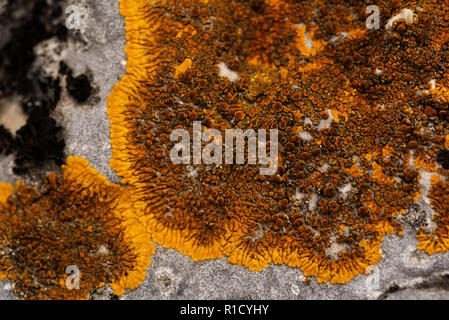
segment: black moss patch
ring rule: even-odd
[[[15,146],[16,154],[15,166],[13,170],[15,174],[22,174],[27,173],[30,169],[44,165],[47,161],[52,161],[58,165],[63,164],[63,152],[65,145],[62,135],[62,128],[57,125],[55,120],[50,117],[48,108],[42,107],[34,107],[30,113],[26,125],[16,132]]]
[[[33,48],[39,43],[55,36],[59,38],[61,41],[65,41],[67,37],[67,29],[63,24],[63,15],[62,0],[54,0],[50,1],[42,0],[7,0],[5,9],[0,17],[0,24],[2,31],[2,38],[7,39],[5,43],[0,42],[0,93],[4,96],[8,96],[12,94],[19,94],[23,96],[33,96],[36,79],[30,75],[29,71],[35,59]]]
[[[11,133],[7,129],[0,125],[0,155],[3,154],[9,154],[12,152],[13,144],[13,139]]]
[[[2,35],[0,39],[0,96],[5,97],[19,96],[23,99],[21,103],[23,110],[28,117],[26,124],[16,132],[16,136],[13,140],[10,132],[4,128],[0,126],[0,154],[14,153],[15,157],[14,172],[18,174],[24,174],[33,168],[38,168],[47,163],[61,164],[63,159],[64,142],[62,138],[62,129],[51,116],[51,112],[56,106],[60,98],[61,90],[58,79],[45,78],[41,69],[32,66],[36,58],[33,51],[34,47],[41,42],[56,36],[60,41],[66,41],[68,36],[67,29],[64,24],[64,0],[7,0],[3,10],[0,14],[0,27]]]
[[[92,90],[89,79],[86,75],[83,74],[75,78],[70,75],[67,78],[67,89],[70,94],[78,103],[82,103],[84,102],[90,97]]]
[[[76,77],[74,77],[71,69],[62,61],[60,64],[60,74],[64,74],[67,76],[66,81],[66,88],[70,95],[74,98],[76,102],[81,103],[86,102],[91,95],[93,90],[89,79],[87,75],[83,74]]]
[[[437,155],[437,162],[442,165],[443,168],[447,170],[449,169],[449,150],[442,149]]]

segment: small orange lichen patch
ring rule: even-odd
[[[187,58],[181,64],[175,68],[175,78],[178,78],[180,74],[182,74],[186,72],[192,65],[192,60]]]
[[[5,183],[0,183],[0,204],[6,204],[7,199],[11,196],[14,191],[14,189],[13,185]]]
[[[301,53],[301,54],[305,56],[310,56],[315,55],[322,49],[324,45],[324,41],[312,41],[313,36],[313,32],[309,33],[306,29],[306,25],[300,25],[302,26],[297,26],[297,33],[296,44],[295,44],[297,48]]]
[[[434,160],[437,153],[446,143],[448,105],[441,101],[442,94],[423,94],[432,78],[439,84],[448,76],[448,43],[435,44],[435,35],[447,31],[448,21],[442,18],[449,11],[446,5],[429,0],[417,1],[423,10],[413,25],[398,21],[388,30],[366,30],[364,17],[353,15],[364,10],[366,6],[356,1],[241,1],[153,1],[149,7],[147,0],[121,0],[121,11],[126,19],[128,65],[127,74],[115,87],[108,101],[108,114],[111,121],[112,167],[123,179],[139,217],[154,240],[164,246],[174,248],[196,260],[227,256],[230,262],[245,266],[251,270],[261,270],[272,262],[301,268],[306,276],[316,276],[319,282],[343,283],[364,272],[381,259],[380,248],[385,233],[402,235],[402,226],[397,220],[416,200],[419,193],[418,173],[407,164],[413,149],[416,167],[435,167]],[[170,141],[170,133],[176,128],[191,129],[193,121],[202,121],[203,128],[224,129],[279,129],[279,171],[271,177],[260,176],[256,165],[176,165],[171,162],[169,153],[174,143]],[[393,17],[409,4],[381,0],[376,4],[383,8],[382,16]],[[228,68],[228,77],[220,73],[217,65]],[[313,139],[301,139],[299,132],[310,134]],[[436,168],[444,176],[448,171]]]
[[[431,94],[435,95],[437,99],[438,99],[445,103],[449,103],[449,89],[446,87],[439,84],[435,84],[434,87],[429,90]]]
[[[431,199],[431,206],[437,213],[433,218],[433,220],[436,224],[435,230],[430,234],[423,230],[417,235],[418,241],[419,239],[418,249],[423,250],[429,254],[449,252],[449,183],[441,180],[438,176],[434,175],[432,181],[432,187],[429,194],[429,198]]]
[[[114,288],[116,294],[122,294],[125,288],[134,288],[144,280],[147,266],[151,263],[150,256],[156,250],[138,221],[133,209],[129,204],[127,192],[120,187],[110,183],[87,163],[84,159],[69,157],[60,177],[56,174],[47,175],[39,189],[26,186],[21,182],[17,182],[16,191],[12,193],[12,186],[1,184],[0,189],[9,191],[8,200],[0,202],[0,229],[1,237],[0,246],[2,253],[0,268],[3,276],[14,282],[15,291],[24,299],[86,299],[92,289],[101,287],[108,283]],[[79,289],[69,290],[66,285],[67,278],[71,275],[65,272],[69,266],[76,266],[80,272]]]

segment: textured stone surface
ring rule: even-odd
[[[449,275],[449,255],[436,254],[432,256],[416,249],[417,243],[412,231],[413,221],[405,222],[404,237],[388,236],[382,245],[383,258],[368,276],[360,275],[345,285],[318,284],[313,278],[308,286],[303,283],[305,279],[300,270],[281,265],[272,265],[261,272],[251,272],[243,267],[230,264],[226,259],[195,262],[174,250],[158,247],[146,279],[138,289],[126,293],[120,299],[375,299],[379,298],[394,299],[449,299],[449,282],[445,274]],[[82,23],[81,34],[78,41],[71,40],[61,46],[56,39],[48,40],[55,47],[62,46],[60,53],[46,51],[39,56],[38,63],[47,64],[50,72],[59,61],[63,60],[72,68],[75,76],[82,73],[89,75],[94,92],[87,102],[80,105],[73,100],[64,89],[62,98],[53,115],[63,128],[66,141],[66,155],[83,156],[95,168],[112,182],[118,182],[119,179],[109,166],[111,151],[109,136],[109,120],[106,114],[106,100],[113,86],[125,73],[126,57],[123,51],[125,46],[124,19],[119,13],[118,0],[110,1],[68,1],[82,7],[86,16]],[[10,182],[18,178],[11,173],[11,159],[3,156],[0,162],[0,180]],[[0,286],[0,299],[13,299],[12,286],[9,281],[1,281]],[[93,293],[93,298],[111,298],[111,291],[106,289]]]

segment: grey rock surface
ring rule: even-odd
[[[412,226],[405,224],[404,237],[388,236],[382,246],[383,257],[370,275],[360,275],[345,285],[320,284],[313,278],[308,286],[303,283],[305,279],[301,270],[281,265],[272,265],[261,272],[251,272],[243,267],[230,264],[226,258],[196,262],[172,249],[167,249],[157,246],[157,253],[152,257],[153,263],[148,269],[146,280],[140,287],[132,291],[128,291],[119,299],[323,299],[449,299],[449,255],[438,254],[431,256],[417,249],[417,243]],[[119,182],[119,178],[109,167],[111,152],[109,134],[110,126],[106,111],[106,100],[113,87],[125,73],[126,59],[124,52],[125,43],[124,18],[119,14],[118,1],[71,0],[66,3],[82,7],[85,16],[78,36],[79,40],[61,44],[55,39],[50,39],[48,44],[53,50],[40,50],[39,63],[48,65],[48,72],[52,73],[52,66],[63,60],[74,70],[74,75],[88,73],[94,86],[94,93],[86,103],[79,105],[65,92],[54,113],[54,117],[64,127],[67,146],[65,151],[66,155],[75,155],[85,157],[91,165],[113,182]],[[5,158],[0,161],[0,180],[12,182],[17,179],[10,170],[11,159]],[[12,284],[8,281],[1,281],[0,286],[0,299],[13,299]],[[107,288],[92,295],[94,299],[111,298],[111,292]]]

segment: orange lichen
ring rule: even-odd
[[[365,6],[355,1],[223,1],[181,1],[161,0],[149,3],[145,0],[121,0],[120,9],[126,20],[128,65],[126,76],[115,87],[108,101],[108,114],[111,121],[112,167],[123,179],[139,217],[154,240],[165,247],[175,248],[197,260],[228,256],[229,261],[259,271],[273,262],[301,268],[306,276],[316,276],[319,282],[344,283],[365,272],[381,259],[380,248],[385,233],[402,235],[402,227],[396,216],[404,215],[419,195],[419,174],[407,164],[413,149],[416,167],[435,167],[434,159],[438,150],[447,146],[447,105],[440,100],[446,93],[424,94],[430,80],[447,78],[448,58],[447,42],[435,44],[435,36],[449,26],[443,18],[448,9],[447,5],[431,0],[418,1],[422,9],[412,25],[399,20],[388,30],[367,30],[364,25],[364,14],[357,17],[353,13],[364,12]],[[279,171],[271,177],[260,176],[256,165],[175,165],[170,160],[170,133],[177,128],[190,129],[193,121],[202,121],[205,127],[221,130],[230,128],[279,129]],[[392,17],[410,4],[407,0],[400,3],[381,0],[382,16]],[[221,74],[219,66],[224,64],[234,73],[232,77]],[[303,139],[297,134],[307,130],[311,138]],[[448,170],[435,168],[444,176]]]
[[[7,199],[11,196],[14,191],[14,187],[10,184],[4,183],[0,183],[0,204],[6,204]]]
[[[429,254],[449,252],[449,192],[448,194],[449,187],[449,183],[441,180],[438,176],[434,175],[432,178],[432,187],[430,191],[429,197],[431,200],[431,206],[437,212],[432,219],[436,224],[435,228],[430,234],[423,230],[417,235],[418,241],[419,239],[418,249],[423,250]]]
[[[0,248],[2,252],[0,266],[1,276],[14,282],[14,288],[20,297],[26,299],[86,299],[92,290],[103,286],[107,283],[113,287],[116,294],[122,294],[124,289],[137,287],[144,279],[147,266],[151,263],[150,256],[156,251],[148,236],[144,231],[129,201],[127,192],[119,186],[110,183],[83,159],[75,157],[69,157],[62,170],[62,175],[50,174],[44,179],[41,188],[25,186],[22,182],[18,182],[14,193],[11,185],[1,184],[0,191],[6,190],[0,199],[0,231],[1,235]],[[69,266],[75,266],[80,272],[79,289],[66,287],[66,282],[70,274],[65,274]]]

